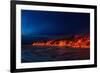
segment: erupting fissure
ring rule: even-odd
[[[76,35],[71,39],[64,39],[60,40],[62,39],[56,40],[50,40],[46,41],[34,42],[33,41],[32,46],[39,46],[46,47],[44,46],[50,47],[54,47],[52,46],[58,47],[62,47],[75,48],[90,48],[90,39],[89,35],[82,36]]]

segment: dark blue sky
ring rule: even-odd
[[[59,34],[63,35],[64,33],[64,35],[75,34],[85,33],[89,33],[90,27],[90,17],[89,13],[73,13],[69,12],[71,13],[65,12],[59,12],[43,11],[25,10],[21,10],[21,22],[22,20],[21,25],[22,35],[26,35],[39,34],[56,34],[54,35],[58,34],[59,36]]]

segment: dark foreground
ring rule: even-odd
[[[74,48],[62,48],[58,47],[60,48],[56,47],[38,47],[29,45],[25,46],[26,45],[23,46],[22,44],[21,57],[21,61],[22,63],[33,62],[40,62],[55,61],[60,61],[75,60],[85,60],[90,58],[90,49],[88,48],[83,49],[81,48],[76,48],[78,49]]]

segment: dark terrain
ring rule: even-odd
[[[29,45],[22,45],[22,49],[21,53],[22,51],[21,55],[22,59],[21,57],[22,60],[21,61],[22,63],[33,62],[40,62],[55,61],[60,61],[75,60],[85,60],[90,58],[90,49],[88,48],[67,48],[53,47],[40,47]]]

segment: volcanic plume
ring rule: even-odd
[[[61,47],[65,48],[63,47],[74,48],[90,48],[90,36],[88,35],[76,35],[70,39],[69,38],[65,39],[61,39],[51,40],[43,41],[41,40],[37,42],[33,42],[32,45],[32,46],[36,46],[47,47],[54,47],[52,46],[57,47]]]

